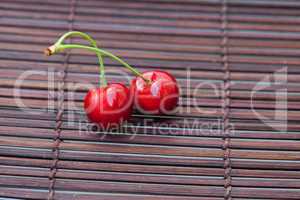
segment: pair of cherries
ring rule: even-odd
[[[150,114],[167,114],[173,110],[176,107],[178,99],[178,89],[175,78],[168,73],[161,71],[150,71],[142,74],[144,77],[150,79],[149,83],[140,77],[135,78],[131,83],[130,88],[127,88],[123,83],[111,83],[106,86],[95,89],[91,89],[87,94],[84,101],[84,107],[90,121],[94,122],[105,128],[113,125],[114,126],[128,120],[132,112],[133,104],[141,113]]]
[[[71,31],[65,34],[53,45],[46,49],[46,55],[50,55],[64,50],[65,49],[79,48],[89,50],[95,52],[98,56],[100,67],[100,80],[101,84],[99,88],[89,90],[84,100],[84,108],[88,118],[92,122],[98,124],[100,127],[105,129],[117,126],[129,119],[132,113],[133,107],[137,108],[138,111],[145,114],[170,114],[175,108],[177,104],[179,96],[179,89],[175,78],[170,74],[166,72],[157,70],[140,73],[122,60],[114,55],[97,47],[96,42],[91,37],[84,33]],[[121,83],[113,83],[107,84],[104,75],[104,67],[102,57],[107,56],[121,63],[133,73],[137,76],[131,82],[130,86],[128,87]],[[63,44],[63,41],[71,36],[79,36],[89,41],[93,47],[75,44]]]

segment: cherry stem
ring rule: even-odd
[[[60,37],[58,41],[53,45],[45,50],[45,54],[50,56],[51,55],[52,55],[57,47],[61,46],[66,39],[72,36],[78,36],[90,42],[91,46],[95,47],[93,48],[98,48],[96,41],[91,37],[87,34],[82,32],[76,31],[71,31],[64,34],[64,35]],[[105,69],[103,59],[101,53],[97,52],[96,53],[96,54],[98,58],[99,66],[100,78],[99,76],[100,82],[100,86],[104,87],[107,86],[107,82],[105,76]]]
[[[124,61],[118,57],[109,52],[102,49],[97,48],[83,45],[75,44],[57,44],[59,45],[54,44],[47,49],[47,55],[51,55],[58,52],[62,51],[66,49],[83,49],[91,51],[95,53],[101,54],[103,56],[107,56],[117,61],[127,68],[128,69],[134,74],[137,76],[141,77],[145,82],[149,83],[152,82],[148,79],[143,77],[143,76],[139,71],[132,67]]]

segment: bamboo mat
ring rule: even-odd
[[[249,1],[239,0],[142,0],[138,1],[122,0],[99,1],[93,0],[1,0],[0,7],[0,197],[16,199],[44,199],[159,200],[221,200],[300,199],[300,59],[300,1],[258,0]],[[170,116],[157,116],[143,115],[135,112],[130,122],[124,126],[119,135],[110,135],[96,130],[87,122],[82,107],[82,101],[87,91],[87,85],[98,85],[98,71],[95,55],[79,50],[73,50],[69,53],[46,57],[42,53],[44,48],[50,45],[63,33],[72,30],[84,31],[95,37],[101,47],[119,56],[142,71],[157,69],[168,71],[176,77],[181,89],[179,112]],[[123,76],[127,71],[112,60],[105,60],[109,82],[123,82],[128,85],[128,76]],[[83,42],[75,38],[70,42]]]

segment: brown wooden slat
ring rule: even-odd
[[[299,152],[274,151],[258,150],[254,151],[248,150],[239,150],[233,149],[231,153],[232,158],[239,158],[254,159],[275,160],[295,160],[295,161],[299,160]],[[188,152],[182,153],[172,154],[165,151],[162,148],[159,154],[164,155],[181,156],[196,156],[196,155],[200,157],[221,157],[222,153],[217,150],[209,149],[200,149],[194,153],[196,154],[194,155],[193,154]],[[89,149],[93,149],[104,152],[113,153],[132,153],[128,150],[124,151],[116,150],[117,149],[113,144],[110,150],[104,150],[103,151],[104,147],[99,148],[95,148],[96,145],[90,145],[90,147],[86,147],[86,149],[81,148],[74,145],[75,146],[72,150],[76,150],[76,148],[81,150],[90,151]],[[136,148],[138,147],[134,147],[133,149],[137,149],[134,153],[139,154],[142,152]],[[62,149],[68,149],[64,146],[67,146],[64,142],[61,146]],[[151,154],[149,155],[156,154],[152,152],[154,151],[149,150],[146,154]],[[144,147],[145,151],[148,148]],[[126,147],[130,149],[129,145]],[[179,146],[176,148],[180,150]],[[106,146],[102,144],[101,146]]]
[[[0,194],[2,197],[13,198],[25,198],[23,197],[30,199],[35,199],[39,200],[42,199],[46,199],[48,192],[47,190],[39,190],[23,189],[11,187],[0,187]]]
[[[9,126],[5,125],[6,126],[0,126],[0,135],[15,136],[31,137],[46,138],[53,138],[53,130],[47,129],[34,128],[22,127]]]
[[[0,147],[1,151],[1,156],[16,157],[26,157],[30,158],[47,159],[51,159],[52,157],[52,153],[50,149],[40,149],[26,148],[26,146],[21,148],[18,148],[13,146],[7,147],[2,147],[2,146]]]
[[[124,164],[162,165],[187,167],[200,167],[205,168],[216,167],[221,168],[223,164],[221,158],[203,158],[199,159],[195,158],[171,157],[162,156],[134,155],[122,154],[122,157],[118,156],[118,154],[110,154],[98,152],[96,153],[83,152],[79,152],[61,151],[61,159],[68,160],[75,160],[87,162],[89,161],[106,162]],[[295,168],[299,168],[300,163],[296,161],[284,160],[266,160],[244,159],[246,158],[238,159],[232,158],[233,162],[233,167],[244,169],[249,169],[256,170],[254,169],[275,170],[294,170]],[[219,176],[219,174],[215,174],[215,172],[210,173],[206,172],[206,174],[199,173],[199,175]],[[259,177],[265,177],[261,174],[255,175]],[[247,173],[241,176],[247,176]],[[286,177],[285,173],[282,177]],[[276,176],[280,176],[275,173]],[[266,177],[272,177],[271,175]]]
[[[189,175],[205,175],[222,176],[222,169],[207,168],[203,168],[179,167],[169,167],[163,166],[159,167],[155,166],[152,166],[153,170],[144,165],[113,164],[110,163],[106,164],[102,163],[84,162],[60,161],[60,168],[68,169],[85,170],[97,170],[101,169],[101,171],[131,172],[134,173],[157,173],[166,174]],[[266,169],[262,170],[254,169],[249,170],[245,169],[233,169],[233,176],[246,177],[252,177],[271,178],[273,177],[287,179],[299,178],[300,174],[296,171],[286,170],[274,170]],[[48,160],[21,158],[15,158],[1,157],[1,164],[9,165],[26,166],[41,167],[45,167],[50,166],[51,162]],[[253,163],[248,165],[253,167]],[[129,168],[125,166],[130,166]],[[73,164],[78,163],[75,165]]]
[[[95,191],[110,192],[126,192],[158,194],[170,195],[171,194],[179,195],[198,196],[206,196],[221,197],[223,193],[223,188],[217,187],[194,186],[176,185],[171,185],[163,184],[165,185],[157,184],[141,184],[114,182],[104,182],[106,183],[88,181],[84,181],[84,184],[82,184],[82,181],[70,181],[59,179],[57,179],[56,186],[57,189],[64,189],[68,190],[70,189],[88,191],[97,192]]]
[[[223,198],[219,198],[213,197],[214,198],[207,197],[201,198],[203,197],[195,197],[179,196],[181,197],[176,196],[154,195],[139,195],[135,194],[115,193],[81,193],[76,191],[72,191],[72,193],[71,193],[67,191],[66,192],[62,191],[57,191],[55,194],[55,198],[58,199],[64,200],[65,199],[69,199],[71,198],[75,200],[83,199],[98,200],[104,200],[102,199],[109,200],[121,200],[125,198],[136,200],[205,200],[220,200]],[[0,187],[0,194],[3,196],[8,197],[19,198],[23,198],[24,196],[29,197],[32,199],[46,199],[47,195],[48,195],[48,191],[43,190],[34,192],[34,193],[31,191],[26,189],[14,188],[4,188]]]
[[[234,187],[232,191],[232,196],[235,197],[245,197],[264,198],[276,198],[295,199],[299,199],[300,195],[300,191],[296,189],[288,189],[290,190],[284,189],[272,189],[274,188],[268,189],[264,189],[250,188]]]
[[[256,187],[280,187],[278,188],[282,187],[299,188],[299,180],[278,179],[277,180],[271,179],[261,179],[263,180],[257,179],[243,179],[233,178],[233,182],[232,185],[235,186],[240,187],[238,186]]]
[[[179,157],[164,155],[157,155],[133,154],[121,154],[121,156],[117,153],[90,152],[80,151],[66,151],[62,150],[60,154],[60,160],[70,160],[88,162],[88,161],[101,162],[115,163],[124,164],[129,164],[152,165],[170,166],[193,167],[222,167],[222,160],[217,158],[208,158],[198,159],[194,157]],[[162,172],[157,172],[153,171],[152,173],[164,173]],[[214,176],[214,174],[209,174],[210,176]],[[205,175],[204,173],[199,175]],[[171,174],[175,172],[170,172]]]
[[[39,189],[46,189],[48,185],[48,181],[47,178],[32,178],[22,177],[4,176],[0,176],[0,185],[3,186],[15,186],[29,188],[33,187]]]
[[[9,157],[1,156],[1,157],[0,161],[2,165],[9,165],[22,166],[35,167],[39,167],[48,168],[50,167],[52,163],[51,160],[43,159],[29,158],[13,157]]]
[[[280,170],[291,170],[299,168],[299,162],[295,161],[289,161],[269,160],[264,160],[244,159],[231,159],[232,165],[235,168],[240,169],[249,169],[253,171],[258,169],[263,171],[264,170],[273,170],[271,171]],[[282,175],[279,173],[275,172],[274,174],[270,173],[264,174],[247,174],[248,172],[249,171],[245,170],[245,173],[240,174],[240,173],[234,175],[234,176],[249,177],[254,177],[273,178],[271,177],[280,178],[293,178],[293,176],[290,176],[284,173]]]

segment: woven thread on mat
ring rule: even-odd
[[[223,149],[224,153],[223,157],[224,161],[224,186],[225,190],[224,197],[225,200],[232,200],[231,193],[232,188],[231,183],[231,173],[232,167],[231,169],[230,150],[230,128],[229,124],[230,116],[229,118],[230,106],[230,72],[228,60],[228,46],[227,26],[228,22],[227,17],[227,11],[228,9],[227,4],[227,0],[223,0],[222,3],[221,18],[222,26],[221,24],[222,36],[221,47],[222,51],[221,56],[222,54],[222,61],[224,74],[223,85],[223,141],[224,139],[223,145]]]
[[[60,154],[59,148],[61,141],[62,141],[60,137],[61,133],[62,119],[64,108],[64,97],[65,81],[67,76],[68,66],[68,62],[70,57],[70,53],[66,53],[64,59],[62,76],[62,81],[60,85],[59,83],[57,102],[58,100],[58,112],[56,116],[56,121],[55,134],[53,148],[53,160],[52,164],[50,168],[49,178],[50,182],[49,187],[48,200],[52,200],[54,199],[55,189],[54,190],[55,182],[55,178],[58,168],[57,170],[57,166],[59,159],[59,152]],[[70,13],[68,17],[68,31],[72,31],[73,29],[73,23],[75,12],[76,0],[70,0]]]

